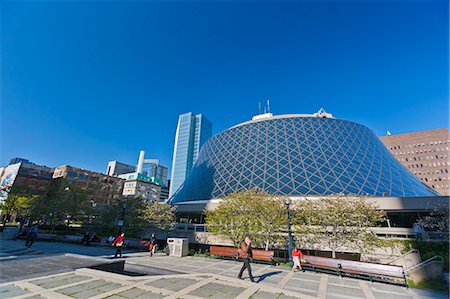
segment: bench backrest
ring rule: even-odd
[[[258,260],[268,261],[272,261],[274,256],[274,251],[259,250],[255,249],[257,250],[252,250],[253,258],[253,259]]]
[[[402,266],[380,264],[364,262],[345,260],[341,260],[342,270],[357,271],[364,273],[375,274],[394,277],[403,278],[403,270]]]
[[[342,269],[345,273],[345,269],[346,270],[354,272],[359,272],[363,274],[367,274],[380,275],[394,277],[403,278],[403,270],[402,266],[388,265],[372,263],[356,261],[337,259],[305,255],[304,257],[307,263],[320,267],[320,266],[329,268]]]
[[[209,252],[211,255],[222,256],[234,257],[238,255],[239,253],[239,249],[233,247],[219,246],[210,246],[210,252]]]

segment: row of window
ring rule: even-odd
[[[394,155],[408,155],[421,154],[433,152],[449,152],[449,148],[447,147],[445,148],[433,148],[422,150],[413,151],[401,152],[393,152]]]
[[[435,156],[417,157],[401,158],[400,161],[421,161],[433,159],[446,159],[447,157],[447,155],[433,155]],[[397,155],[396,153],[395,155]]]
[[[395,150],[409,148],[415,148],[427,146],[432,146],[440,144],[450,144],[450,140],[445,140],[447,141],[435,141],[429,142],[423,143],[425,142],[420,143],[404,145],[391,146],[390,148],[391,150]],[[448,146],[446,149],[448,150]]]
[[[433,163],[428,163],[412,164],[408,164],[407,168],[414,168],[431,167],[438,167],[443,166],[450,165],[450,162],[435,162]]]

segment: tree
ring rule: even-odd
[[[57,224],[63,223],[67,222],[67,226],[69,226],[71,221],[75,221],[83,219],[87,215],[90,210],[90,201],[88,200],[86,192],[80,188],[75,184],[73,184],[63,178],[53,181],[46,196],[40,197],[38,201],[36,201],[33,209],[34,215],[49,221],[53,232]]]
[[[247,234],[251,234],[254,244],[258,247],[268,249],[283,238],[280,232],[284,229],[287,223],[287,219],[283,205],[284,202],[282,198],[271,195],[257,189],[233,193],[223,198],[221,203],[215,210],[206,212],[206,223],[209,231],[223,236],[230,240],[237,248]]]
[[[376,246],[383,246],[382,240],[370,232],[368,228],[377,226],[385,220],[385,212],[376,208],[378,207],[361,197],[353,197],[341,195],[334,195],[317,199],[310,199],[300,200],[294,203],[293,216],[294,228],[299,241],[304,245],[308,245],[313,248],[317,246],[322,248],[325,246],[331,249],[333,258],[336,258],[336,250],[346,248],[357,247],[363,252],[369,251]]]
[[[0,209],[5,216],[3,225],[5,225],[11,216],[13,216],[20,221],[20,231],[23,227],[25,219],[31,217],[34,211],[35,203],[38,201],[39,197],[38,195],[32,194],[22,186],[17,185],[5,191],[8,193],[6,198],[0,205]]]
[[[174,227],[175,223],[175,208],[166,203],[153,202],[149,204],[146,204],[145,208],[143,212],[143,217],[147,223],[154,227],[158,228],[162,230],[166,231]]]

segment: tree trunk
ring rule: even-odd
[[[332,258],[336,258],[336,251],[333,247],[332,252]]]
[[[269,248],[269,243],[268,239],[265,243],[265,250],[267,251]]]

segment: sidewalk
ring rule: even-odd
[[[379,283],[371,283],[367,281],[347,278],[340,279],[336,276],[324,274],[315,274],[311,272],[300,272],[294,273],[285,268],[256,264],[252,265],[257,284],[252,283],[247,279],[239,281],[236,277],[241,266],[239,262],[198,257],[190,257],[178,258],[158,254],[150,258],[148,253],[142,252],[127,254],[125,270],[149,269],[147,276],[137,276],[133,277],[83,268],[53,275],[39,275],[42,277],[25,279],[0,285],[0,298],[91,298],[95,299],[106,298],[122,299],[127,298],[214,298],[218,299],[235,298],[325,298],[337,299],[348,298],[398,298],[402,299],[413,298],[449,298],[446,294],[410,289],[401,286]],[[155,275],[159,269],[177,274],[163,275]],[[106,257],[92,257],[92,259],[105,259]]]

